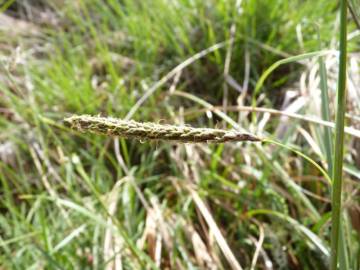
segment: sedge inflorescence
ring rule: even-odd
[[[116,136],[126,138],[133,138],[143,140],[159,140],[174,141],[188,143],[199,143],[204,142],[219,143],[228,142],[251,141],[261,141],[261,139],[254,135],[233,130],[227,130],[207,128],[197,128],[188,126],[180,125],[159,124],[150,122],[138,122],[131,120],[125,120],[107,117],[84,115],[74,116],[64,119],[65,124],[75,130],[82,132],[88,132],[110,136]]]

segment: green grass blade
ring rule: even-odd
[[[291,151],[298,155],[302,157],[310,163],[320,171],[328,182],[331,184],[331,179],[330,177],[324,169],[312,159],[306,155],[299,151],[291,147],[281,143],[274,140],[268,139],[264,139],[263,142],[266,142],[274,144]]]
[[[56,252],[63,248],[73,240],[81,234],[85,230],[87,226],[86,224],[83,224],[74,230],[66,237],[59,243],[54,247],[53,252]]]
[[[317,51],[311,52],[289,57],[278,61],[273,64],[267,69],[264,71],[259,79],[256,84],[252,100],[252,105],[255,106],[256,101],[256,97],[259,93],[264,84],[265,81],[269,76],[272,72],[282,65],[285,64],[296,62],[315,57],[318,57],[326,55],[332,52],[331,50],[320,50],[322,51]]]
[[[298,222],[298,221],[284,214],[275,211],[263,209],[256,209],[258,210],[253,210],[248,212],[248,215],[251,216],[262,214],[270,215],[275,216],[283,220],[287,221],[290,225],[294,226],[295,229],[300,232],[311,242],[327,257],[331,256],[330,255],[329,249],[327,246],[319,237],[306,227]]]
[[[346,0],[342,0],[340,8],[340,50],[339,73],[337,95],[336,127],[335,140],[335,148],[334,161],[333,176],[332,199],[332,220],[331,243],[331,262],[330,266],[332,270],[337,270],[338,256],[339,237],[341,222],[341,205],[343,160],[344,144],[344,128],[346,104],[346,74],[347,40],[347,7]]]
[[[348,4],[350,12],[358,29],[360,29],[360,12],[359,3],[355,3],[359,0],[348,0]]]
[[[319,65],[321,97],[321,108],[322,116],[323,120],[327,121],[331,121],[330,119],[329,98],[328,91],[327,76],[327,72],[323,57],[319,57]],[[332,140],[331,129],[328,127],[324,127],[324,132],[323,136],[324,140],[325,151],[328,167],[328,171],[330,176],[331,176],[333,167],[332,164]],[[319,47],[321,47],[320,40],[320,36],[319,39]]]
[[[327,76],[327,72],[323,57],[319,57],[319,65],[321,97],[321,108],[322,116],[323,120],[327,121],[331,121],[330,118],[329,98],[328,91]],[[328,166],[328,172],[331,178],[332,177],[333,169],[333,150],[332,152],[333,147],[331,130],[332,129],[328,127],[324,127],[323,139],[325,151],[326,158]],[[340,262],[340,269],[348,269],[349,263],[346,246],[346,242],[344,240],[344,236],[345,232],[341,228],[340,237],[341,241]],[[319,41],[319,49],[321,49],[320,33],[318,33]]]

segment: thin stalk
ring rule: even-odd
[[[322,119],[326,121],[330,121],[330,117],[329,98],[328,93],[327,76],[327,72],[323,57],[319,57],[319,67],[320,77],[321,99],[321,105]],[[333,168],[332,161],[332,148],[333,150],[332,139],[331,128],[327,127],[324,127],[324,134],[323,134],[325,149],[329,175],[332,177]],[[321,43],[319,30],[318,29],[319,50],[321,50]]]
[[[339,71],[337,95],[336,127],[335,140],[335,152],[333,165],[332,211],[332,220],[331,243],[331,255],[330,270],[337,270],[338,258],[339,235],[341,220],[341,204],[342,182],[343,157],[344,131],[344,127],[346,99],[346,69],[347,47],[347,5],[346,0],[340,0],[340,46],[339,67]]]
[[[323,57],[319,57],[320,86],[321,90],[321,104],[322,118],[326,121],[330,121],[330,113],[328,91],[327,78],[327,74],[326,67],[324,62]],[[324,145],[328,167],[328,173],[333,180],[332,172],[333,174],[333,159],[332,161],[333,156],[332,151],[333,153],[333,143],[332,139],[331,128],[327,127],[324,127],[324,131],[323,135]],[[339,263],[340,269],[349,269],[348,257],[346,248],[346,244],[344,240],[345,238],[345,232],[342,228],[343,224],[340,228],[340,244]],[[319,50],[322,50],[320,35],[320,30],[318,29]]]

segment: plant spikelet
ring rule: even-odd
[[[188,143],[199,143],[204,142],[219,143],[228,142],[251,141],[261,141],[261,139],[256,136],[247,133],[243,133],[233,130],[228,130],[205,128],[196,128],[188,126],[181,126],[164,124],[160,124],[149,122],[142,123],[131,120],[130,121],[106,117],[83,115],[78,116],[76,115],[71,117],[64,119],[65,124],[75,130],[82,132],[88,132],[110,136],[115,136],[132,139],[133,138],[141,140],[155,140],[174,141]]]

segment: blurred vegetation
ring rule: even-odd
[[[330,185],[317,169],[302,157],[275,145],[239,143],[223,145],[150,143],[74,133],[63,125],[62,119],[73,114],[92,114],[124,118],[150,89],[155,90],[131,116],[137,120],[198,126],[243,129],[264,137],[273,138],[302,152],[326,169],[329,145],[323,125],[269,113],[251,112],[251,105],[321,119],[322,109],[328,107],[330,119],[334,119],[334,101],[337,73],[338,1],[319,1],[145,0],[127,0],[51,1],[19,0],[1,2],[0,51],[0,200],[0,269],[225,269],[236,268],[229,258],[231,252],[244,269],[326,269],[329,263],[330,215]],[[359,131],[360,127],[359,33],[353,20],[349,16],[349,95],[347,124],[355,131],[346,138],[344,201],[344,244],[350,269],[360,269],[360,210],[359,203],[360,155]],[[256,83],[274,62],[291,57],[268,75],[259,93],[255,93]],[[187,59],[193,59],[192,63],[183,67],[154,88],[171,70]],[[321,79],[326,83],[330,102],[323,102]],[[221,244],[216,229],[222,234],[230,251]],[[194,55],[208,48],[214,48],[197,59]],[[319,50],[330,50],[322,53],[308,54]]]

